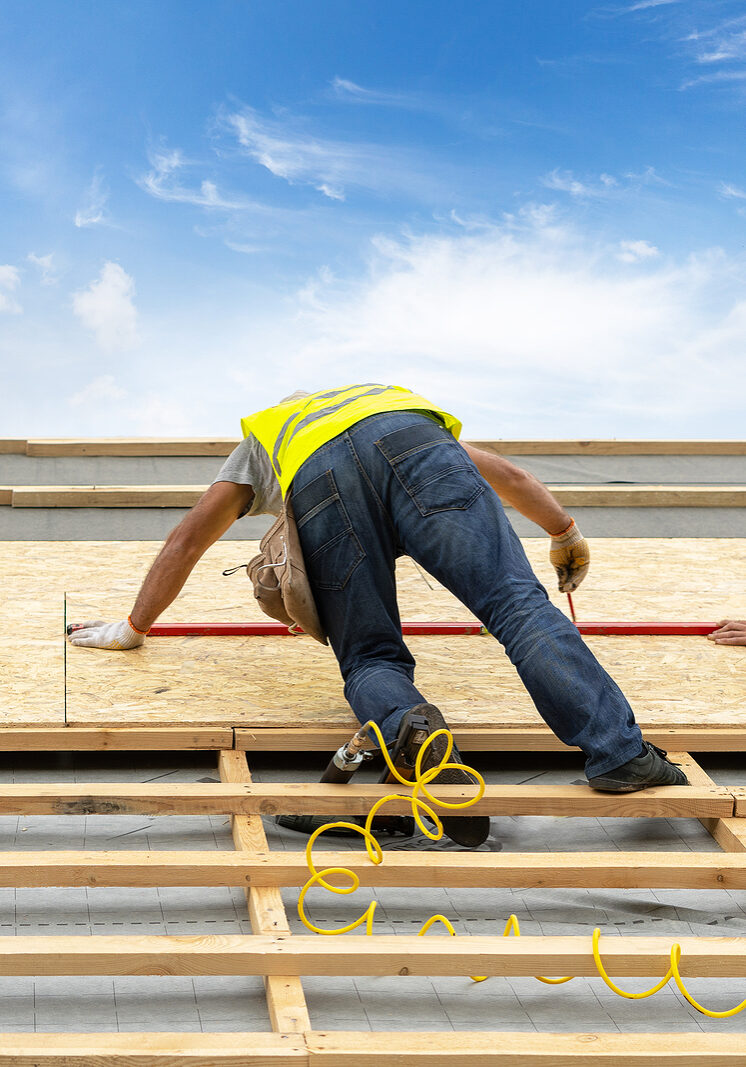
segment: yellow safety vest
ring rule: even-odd
[[[416,410],[434,416],[458,439],[462,424],[452,415],[435,406],[423,397],[401,387],[376,384],[346,386],[341,389],[317,393],[285,402],[243,418],[241,424],[244,438],[253,433],[268,453],[284,497],[302,463],[324,444],[361,420],[378,413],[399,410]]]

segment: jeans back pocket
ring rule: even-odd
[[[485,489],[485,484],[462,448],[448,432],[429,419],[423,420],[385,435],[375,445],[389,463],[396,477],[422,515],[426,516],[442,511],[467,509]]]
[[[307,573],[313,585],[327,590],[342,590],[355,569],[366,555],[354,530],[337,488],[331,468],[315,478],[298,491],[293,490],[292,503],[301,542]]]

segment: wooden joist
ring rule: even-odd
[[[113,438],[83,439],[49,439],[35,438],[23,442],[25,454],[38,457],[83,456],[155,457],[172,456],[227,456],[239,443],[238,439],[217,437],[213,438]]]
[[[325,937],[302,935],[275,937],[260,935],[207,935],[188,937],[161,935],[87,936],[21,936],[0,938],[0,976],[146,975],[217,976],[223,975],[450,976],[476,975],[521,977],[538,975],[598,976],[589,936],[484,936],[454,937],[432,933],[426,937],[395,935]],[[687,937],[601,936],[600,951],[607,973],[620,977],[664,976],[669,967],[672,942],[681,945],[681,977],[731,977],[746,980],[746,937]]]
[[[149,1033],[106,1032],[78,1034],[58,1033],[0,1033],[0,1067],[209,1067],[307,1067],[310,1061],[306,1042],[303,1037],[262,1032],[248,1033]],[[332,1054],[325,1059],[332,1063]]]
[[[11,489],[10,503],[13,508],[188,508],[193,507],[207,486],[178,485],[163,486],[157,485],[105,486],[18,486]]]
[[[29,728],[11,727],[0,728],[0,751],[177,751],[188,750],[217,751],[233,748],[233,731],[231,727],[168,726],[160,727],[68,727]]]
[[[272,975],[264,978],[269,1016],[274,1031],[298,1033],[310,1029],[311,1022],[301,981],[296,975]],[[247,886],[247,900],[252,930],[256,934],[289,936],[290,930],[278,883],[262,886],[253,878],[250,869],[239,884]],[[249,857],[256,849],[268,850],[268,844],[261,817],[257,815],[246,816],[234,815],[232,819],[232,834],[237,853],[234,858],[248,866]],[[221,752],[219,760],[219,771],[222,782],[251,783],[251,776],[244,753],[232,751]]]
[[[737,1033],[593,1033],[469,1032],[383,1033],[329,1031],[306,1035],[311,1065],[315,1067],[456,1067],[615,1067],[733,1067],[744,1063],[744,1035]]]
[[[235,727],[235,745],[237,749],[249,751],[334,751],[352,736],[356,728],[352,720],[348,729],[331,727],[310,728],[304,727],[249,728]],[[456,726],[453,730],[454,740],[461,751],[578,752],[565,745],[543,724],[527,727],[504,727],[494,726],[470,727]],[[660,727],[650,726],[645,729],[645,737],[652,743],[669,750],[673,748],[697,752],[746,752],[746,726],[717,727],[692,727],[682,726]],[[0,750],[4,747],[0,730]]]
[[[727,854],[682,852],[501,853],[386,851],[383,863],[374,866],[362,852],[324,851],[318,846],[313,854],[315,868],[345,867],[355,873],[364,887],[533,888],[676,888],[746,890],[746,854],[742,851]],[[278,927],[281,905],[280,897],[265,890],[304,885],[310,874],[304,852],[268,851],[265,847],[235,852],[61,851],[0,853],[0,887],[112,887],[237,886],[251,889],[259,906],[253,919],[259,933],[286,933]],[[237,821],[258,818],[236,816]]]
[[[0,439],[0,452],[42,456],[214,456],[228,455],[239,442],[236,438],[224,437],[202,438],[56,438]],[[746,442],[724,440],[498,440],[470,442],[477,447],[504,455],[603,455],[607,456],[642,455],[746,455]]]
[[[0,785],[0,815],[123,814],[163,815],[254,814],[316,814],[343,817],[353,814],[366,814],[377,800],[393,791],[389,784],[333,785],[318,783],[193,784],[164,785],[152,784],[98,784]],[[570,817],[596,817],[698,818],[729,817],[734,814],[734,796],[728,789],[714,787],[670,786],[629,794],[598,793],[586,785],[488,785],[484,797],[469,809],[470,814],[501,815],[546,815]],[[450,785],[437,787],[437,794],[450,802],[464,801],[475,794],[471,788]],[[385,809],[391,814],[410,814],[412,805],[404,798],[390,802]],[[746,796],[741,803],[746,811]]]
[[[725,440],[674,440],[588,440],[584,441],[564,440],[498,440],[472,442],[476,447],[503,455],[592,455],[615,456],[640,455],[746,455],[746,442]]]
[[[210,751],[231,749],[234,745],[240,751],[333,752],[355,732],[356,727],[351,717],[349,728],[322,727],[317,729],[285,727],[253,728],[164,726],[160,727],[82,727],[73,725],[54,727],[0,727],[0,751],[174,751],[192,749]],[[578,752],[566,746],[544,725],[533,727],[454,727],[454,739],[461,751],[520,752]],[[651,726],[645,729],[645,738],[668,751],[673,749],[700,752],[742,752],[746,750],[746,727],[674,727],[656,728]]]
[[[17,508],[188,508],[195,504],[207,487],[203,485],[55,486],[34,485],[30,486],[0,486],[0,504]],[[562,484],[547,486],[561,504],[571,507],[616,507],[639,508],[694,507],[729,508],[746,506],[746,486],[740,485],[570,485]]]
[[[301,1035],[254,1032],[219,1033],[0,1033],[0,1067],[207,1067],[326,1067],[455,1067],[578,1067],[671,1067],[743,1067],[743,1034],[690,1032],[652,1033],[549,1033],[478,1031],[454,1032],[309,1031]]]

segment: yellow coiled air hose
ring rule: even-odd
[[[306,848],[306,859],[311,876],[301,890],[298,902],[298,914],[305,927],[320,935],[334,936],[354,930],[365,924],[365,934],[371,936],[377,901],[373,900],[361,916],[347,925],[333,929],[321,929],[309,919],[305,910],[305,896],[315,884],[337,895],[351,895],[359,888],[360,879],[350,868],[334,867],[317,870],[313,862],[312,853],[317,838],[327,830],[343,828],[359,834],[364,838],[367,855],[372,863],[377,865],[383,862],[383,850],[371,830],[372,821],[383,806],[391,801],[402,800],[410,802],[415,822],[422,833],[435,842],[443,836],[443,825],[434,808],[461,810],[473,805],[484,796],[485,782],[481,774],[469,766],[448,762],[453,748],[453,736],[447,729],[432,733],[417,754],[413,780],[404,779],[393,764],[379,728],[375,722],[369,721],[363,729],[375,734],[390,772],[398,782],[412,790],[409,794],[392,793],[381,798],[371,807],[364,825],[344,821],[330,822],[318,828],[309,838]],[[602,961],[599,946],[601,929],[595,928],[592,935],[592,952],[598,973],[609,989],[624,999],[639,1000],[652,996],[666,985],[672,977],[683,996],[697,1011],[711,1018],[728,1018],[746,1009],[746,999],[730,1010],[712,1011],[699,1004],[686,989],[680,974],[681,946],[677,943],[672,944],[669,970],[663,978],[649,990],[633,994],[622,989],[608,976]],[[473,777],[477,790],[476,795],[468,800],[454,803],[438,799],[428,789],[429,784],[446,768],[464,770]],[[447,740],[446,751],[438,764],[423,773],[422,762],[430,744],[443,735]],[[447,916],[435,914],[424,923],[417,936],[425,935],[436,922],[442,923],[453,937],[456,931]],[[507,922],[502,936],[521,936],[518,918],[512,913]],[[541,983],[557,985],[571,981],[573,976],[554,978],[536,976]],[[334,875],[349,878],[349,885],[333,885],[326,878]],[[435,823],[434,832],[422,821],[422,813]],[[474,982],[484,982],[487,976],[471,977]]]

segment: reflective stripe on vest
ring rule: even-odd
[[[295,474],[304,461],[320,447],[354,424],[371,415],[394,410],[417,410],[436,416],[448,431],[458,438],[462,426],[455,417],[433,405],[423,397],[401,387],[367,383],[319,393],[285,402],[242,419],[242,430],[245,437],[253,433],[267,451],[284,496],[289,488]]]

